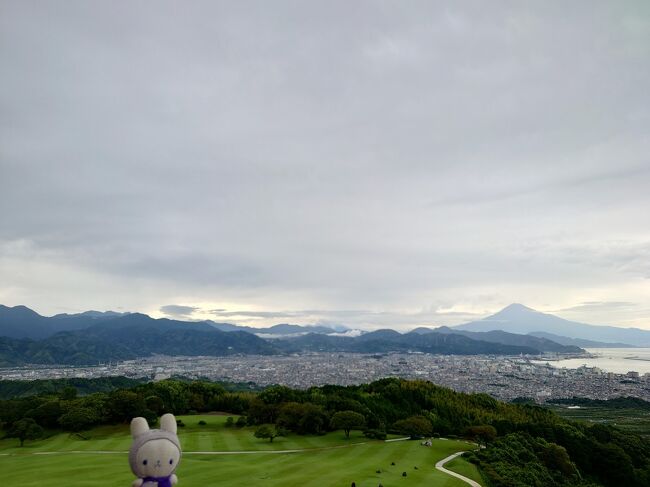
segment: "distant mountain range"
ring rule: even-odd
[[[193,322],[165,319],[154,319],[144,314],[88,311],[84,313],[45,317],[24,306],[9,307],[0,305],[0,366],[30,363],[51,364],[87,364],[144,357],[154,354],[219,356],[235,354],[277,354],[307,351],[375,353],[398,352],[416,352],[446,354],[492,354],[496,355],[537,354],[544,352],[579,353],[583,347],[640,345],[650,346],[650,331],[589,325],[571,322],[552,315],[537,312],[522,305],[514,304],[487,318],[455,327],[419,328],[405,334],[389,329],[363,333],[358,336],[340,336],[344,328],[282,324],[267,328],[248,327],[210,321]]]
[[[153,354],[193,356],[197,355],[220,356],[236,354],[270,354],[277,353],[277,349],[267,341],[251,333],[239,331],[227,332],[221,331],[206,323],[185,322],[165,319],[154,319],[142,314],[130,314],[102,321],[84,329],[59,332],[41,340],[4,337],[0,337],[0,366],[17,365],[28,363],[45,364],[69,364],[80,365],[117,360],[135,359],[149,356]]]
[[[544,332],[530,332],[528,335],[547,339],[563,345],[571,345],[583,348],[634,348],[633,345],[617,342],[612,343],[596,341],[578,338],[572,338]]]
[[[137,313],[120,313],[112,311],[101,312],[97,311],[90,311],[74,314],[60,314],[50,317],[45,317],[22,305],[11,307],[0,305],[0,336],[18,338],[43,339],[62,331],[84,330],[98,324]],[[265,328],[259,328],[216,322],[207,319],[203,323],[224,332],[242,331],[259,335],[278,336],[287,336],[314,333],[330,334],[347,331],[348,328],[340,326],[336,328],[316,325],[309,325],[305,326],[289,324],[280,324]]]
[[[573,345],[565,345],[547,338],[530,335],[525,335],[510,333],[500,330],[495,330],[484,332],[473,332],[455,328],[441,327],[434,330],[439,333],[459,334],[473,339],[493,343],[497,343],[515,346],[527,347],[546,352],[571,353],[578,353],[583,351],[580,347]]]
[[[650,347],[650,331],[636,328],[625,328],[609,326],[597,326],[571,321],[549,314],[539,312],[520,304],[512,304],[495,314],[480,320],[456,326],[452,329],[479,332],[498,330],[519,334],[530,334],[536,336],[548,337],[549,333],[569,343],[563,338],[586,340],[592,342],[602,342],[599,346],[618,346],[618,344],[641,347]]]
[[[276,337],[297,335],[301,335],[309,333],[330,334],[346,331],[349,328],[341,327],[333,328],[324,326],[314,325],[306,325],[280,324],[265,328],[258,328],[246,326],[236,325],[228,323],[218,323],[210,320],[205,322],[220,330],[228,332],[233,331],[244,331],[258,335],[276,336]]]
[[[52,317],[45,317],[24,306],[8,307],[0,304],[0,336],[19,338],[41,339],[52,335],[58,332],[84,329],[101,322],[126,315],[110,311],[106,312],[90,311],[77,314],[59,314]]]
[[[461,354],[466,355],[487,354],[500,355],[539,354],[541,350],[530,347],[518,346],[475,340],[461,335],[432,332],[425,335],[414,333],[401,334],[392,330],[380,330],[364,334],[358,337],[342,337],[311,333],[303,336],[281,340],[273,340],[272,343],[285,352],[294,352],[305,351],[375,353],[398,352],[416,352],[440,354]]]

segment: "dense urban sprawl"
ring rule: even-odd
[[[170,357],[159,356],[88,367],[50,367],[36,366],[0,369],[0,380],[48,379],[78,377],[90,378],[111,376],[146,377],[158,380],[175,376],[237,382],[250,382],[262,386],[277,384],[300,388],[329,384],[348,385],[366,383],[383,377],[396,377],[428,380],[461,392],[483,392],[502,400],[510,400],[523,397],[542,402],[552,399],[577,396],[598,399],[631,396],[650,400],[650,374],[641,375],[633,371],[623,374],[605,372],[595,367],[580,367],[576,369],[556,368],[549,362],[532,361],[526,357],[436,355],[414,353],[368,354],[341,353],[313,353],[287,356]]]

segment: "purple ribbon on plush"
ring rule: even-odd
[[[156,482],[158,486],[159,487],[172,487],[171,479],[171,475],[166,477],[147,477],[143,479],[143,484],[147,482]]]

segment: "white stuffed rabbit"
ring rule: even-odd
[[[138,479],[133,482],[132,487],[171,487],[179,481],[174,473],[180,461],[181,455],[181,449],[177,434],[177,426],[175,417],[171,414],[165,414],[160,419],[161,428],[151,430],[145,418],[136,416],[131,422],[131,431],[133,442],[129,452],[129,460],[131,469]]]

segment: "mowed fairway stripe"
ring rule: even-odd
[[[428,469],[423,465],[418,473],[406,468],[407,464],[388,465],[396,458],[411,458],[409,464],[416,460],[412,447],[394,449],[392,445],[377,444],[354,447],[353,449],[339,448],[288,454],[260,452],[256,455],[216,455],[206,456],[187,454],[181,463],[178,474],[182,482],[188,485],[216,485],[234,487],[249,485],[276,487],[282,486],[321,487],[348,485],[354,480],[357,484],[374,486],[381,481],[384,485],[401,484],[415,486],[434,485],[438,486],[459,487],[464,483],[434,470],[431,464]],[[118,477],[124,480],[123,486],[134,480],[129,473],[125,454],[110,454],[94,455],[89,452],[82,452],[83,460],[75,460],[79,456],[71,454],[35,456],[29,455],[10,458],[0,457],[0,464],[8,475],[6,487],[37,487],[45,475],[51,485],[60,486],[73,484],[77,487],[116,487],[120,484],[112,480]],[[386,462],[381,474],[375,474],[380,458]],[[401,479],[401,471],[408,471],[410,477]],[[392,451],[388,454],[382,451],[385,447]],[[32,477],[35,471],[39,472],[38,478]],[[432,460],[441,456],[430,454]],[[63,461],[66,457],[71,460]]]
[[[118,450],[120,451],[128,449],[130,445],[130,441],[120,437],[115,436],[101,441],[101,450]]]
[[[196,436],[197,444],[196,449],[203,451],[207,450],[211,450],[213,445],[213,439],[214,435],[210,435],[209,433],[202,433]]]
[[[230,431],[226,431],[226,432],[218,434],[219,436],[214,443],[213,448],[217,450],[238,451],[248,449],[243,446],[240,440],[241,435],[235,435]]]
[[[272,462],[268,462],[263,466],[266,468],[260,469],[256,466],[255,470],[262,474],[257,476],[260,478],[265,478],[268,480],[280,481],[284,480],[287,485],[301,485],[300,481],[296,483],[295,478],[297,471],[302,471],[302,478],[307,470],[312,474],[311,469],[305,470],[307,466],[303,464],[304,454],[298,457],[294,454],[283,454],[278,457],[274,458]],[[297,463],[299,461],[299,467]]]
[[[183,485],[218,485],[222,487],[238,487],[249,485],[264,487],[332,487],[349,486],[353,480],[360,486],[376,487],[380,482],[384,485],[462,487],[462,482],[434,469],[435,461],[471,446],[459,441],[434,441],[434,447],[427,448],[414,441],[404,441],[389,443],[366,439],[356,431],[349,440],[339,431],[320,436],[300,436],[293,434],[275,439],[273,443],[253,437],[254,428],[226,428],[211,417],[206,417],[207,425],[198,426],[199,417],[184,419],[187,426],[178,430],[185,454],[177,472]],[[65,434],[57,434],[40,441],[28,442],[20,449],[17,440],[1,440],[0,445],[0,469],[3,473],[2,487],[40,487],[44,478],[52,486],[99,487],[122,487],[134,481],[128,466],[127,451],[132,442],[126,425],[98,428],[82,433],[88,440]],[[402,471],[407,471],[409,477],[401,478]]]

